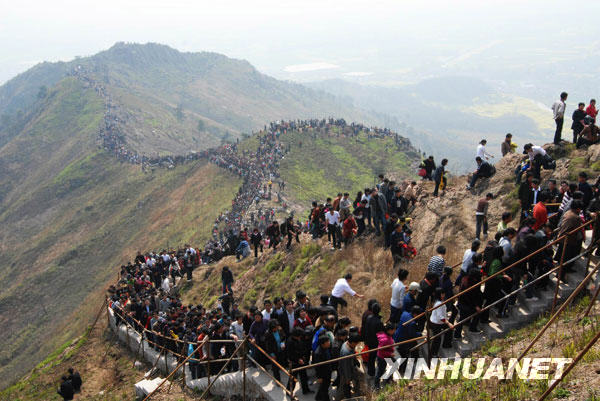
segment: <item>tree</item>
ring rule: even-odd
[[[205,125],[204,121],[200,119],[198,122],[197,129],[199,132],[203,132],[205,129]]]
[[[175,110],[175,115],[177,119],[177,120],[181,122],[184,118],[184,115],[183,108],[182,104],[178,104]]]
[[[39,99],[43,99],[47,96],[48,92],[47,86],[43,85],[41,86],[40,86],[37,94],[37,98]]]

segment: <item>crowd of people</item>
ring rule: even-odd
[[[247,216],[249,205],[270,197],[273,182],[277,180],[279,163],[289,150],[279,140],[288,130],[314,132],[313,128],[342,127],[335,133],[352,136],[366,129],[362,125],[347,124],[342,120],[309,120],[273,123],[258,135],[259,146],[256,152],[238,151],[236,144],[227,144],[209,154],[210,161],[242,177],[243,183],[229,211],[216,220],[213,242],[222,247],[224,242],[240,259],[263,250],[263,246],[275,248],[287,238],[287,248],[305,231],[315,240],[326,237],[333,251],[371,235],[392,253],[396,277],[393,281],[388,317],[383,318],[381,300],[370,299],[359,323],[343,315],[347,303],[346,296],[362,298],[352,287],[352,274],[347,274],[336,281],[330,293],[321,295],[319,304],[314,306],[303,291],[297,291],[294,297],[278,296],[264,300],[262,304],[240,309],[232,288],[234,276],[229,266],[222,269],[222,294],[212,311],[200,305],[184,305],[173,286],[178,277],[190,279],[193,267],[219,259],[206,253],[213,245],[207,244],[205,253],[188,245],[174,252],[138,254],[134,262],[123,266],[119,283],[109,289],[110,304],[120,323],[127,323],[144,333],[153,346],[166,348],[181,358],[193,354],[189,366],[193,379],[218,372],[241,338],[249,337],[251,358],[256,363],[270,367],[275,378],[281,380],[280,365],[292,369],[354,354],[359,343],[369,350],[404,342],[401,346],[380,349],[363,357],[366,368],[364,373],[359,369],[356,357],[314,367],[319,387],[314,399],[329,400],[330,385],[337,387],[335,400],[364,394],[367,385],[378,388],[386,367],[385,358],[420,356],[420,350],[411,350],[426,329],[434,336],[446,330],[446,335],[436,337],[431,346],[432,357],[438,356],[441,347],[450,348],[465,330],[477,333],[490,322],[491,312],[498,318],[507,318],[518,299],[506,295],[525,285],[525,298],[533,300],[551,283],[549,277],[538,280],[561,260],[569,260],[580,253],[584,236],[582,230],[572,232],[594,217],[600,209],[600,181],[590,186],[586,172],[579,173],[578,183],[541,181],[541,169],[555,169],[555,163],[542,147],[531,144],[523,146],[524,161],[514,170],[520,204],[519,225],[511,224],[516,217],[509,210],[503,213],[493,238],[488,239],[488,208],[495,195],[489,192],[478,201],[475,212],[476,236],[456,270],[446,260],[447,247],[438,245],[420,281],[407,282],[409,264],[417,252],[411,241],[412,229],[409,215],[415,206],[420,188],[416,181],[397,183],[381,175],[377,184],[358,193],[352,199],[347,191],[321,202],[313,202],[306,225],[287,217],[282,224],[274,220],[273,210]],[[435,181],[434,197],[446,186],[446,158],[437,166],[432,156],[424,160],[419,173],[423,179]],[[487,141],[482,139],[474,156],[478,167],[466,188],[472,189],[480,178],[493,176],[495,169],[488,161],[493,157],[485,148]],[[559,236],[567,235],[567,247],[548,248],[522,263],[514,263],[542,248]],[[305,369],[296,372],[303,392],[311,393]],[[502,156],[515,152],[510,133],[501,146]],[[218,223],[226,222],[227,239],[218,238]],[[561,280],[565,281],[574,264],[569,262],[562,270]],[[457,292],[472,288],[451,303],[442,303]],[[369,135],[391,135],[389,130],[371,130]],[[481,287],[476,284],[510,266]],[[432,305],[435,309],[427,319],[420,314]],[[505,297],[490,311],[481,309]],[[229,371],[239,369],[235,362],[228,367]],[[279,180],[279,190],[285,189],[285,183]],[[465,327],[456,323],[465,320]]]
[[[588,146],[597,143],[599,136],[600,130],[595,124],[595,120],[598,113],[595,99],[591,99],[587,107],[584,102],[579,102],[577,109],[573,110],[571,128],[573,132],[573,142],[579,148],[583,146]],[[568,97],[568,92],[562,92],[559,99],[552,106],[553,116],[556,126],[554,138],[554,144],[559,145],[562,140],[562,132],[566,110],[566,101]]]

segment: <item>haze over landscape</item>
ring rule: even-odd
[[[563,139],[570,140],[571,114],[579,103],[600,96],[600,28],[597,21],[600,3],[592,2],[580,8],[562,1],[472,0],[444,1],[249,1],[133,0],[80,1],[0,0],[0,278],[0,326],[4,328],[6,344],[0,351],[0,389],[10,386],[0,399],[54,400],[53,366],[83,357],[76,350],[90,337],[99,350],[115,340],[83,333],[105,298],[105,289],[115,282],[119,267],[137,253],[190,244],[202,247],[218,234],[254,219],[263,185],[283,180],[287,185],[263,203],[279,220],[293,212],[305,221],[312,200],[322,201],[342,190],[352,197],[383,174],[399,183],[415,179],[423,157],[447,158],[452,187],[447,198],[429,198],[434,186],[425,181],[413,215],[419,258],[410,280],[417,280],[438,242],[454,247],[450,256],[460,258],[473,236],[471,220],[477,197],[489,188],[501,198],[491,207],[493,218],[519,210],[512,172],[518,162],[516,154],[502,160],[499,146],[508,132],[512,133],[519,157],[526,142],[542,145],[552,141],[555,128],[551,106],[563,91],[569,92]],[[266,253],[254,261],[235,264],[239,303],[244,306],[259,303],[277,291],[289,294],[300,287],[315,299],[345,272],[357,272],[355,286],[377,298],[387,288],[391,259],[373,234],[373,242],[330,253],[326,241],[310,242],[308,234],[287,254]],[[543,178],[576,180],[578,169],[597,175],[600,153],[567,147],[552,151],[559,168]],[[181,290],[185,301],[214,306],[219,296],[222,264],[209,264],[194,272],[194,282]],[[477,143],[486,137],[488,150],[505,170],[472,192],[465,191],[466,178],[458,176],[474,170]],[[121,381],[113,378],[94,387],[94,399],[103,399],[99,391]],[[133,368],[123,371],[128,380],[140,379]],[[124,399],[120,387],[106,399]]]
[[[496,137],[510,131],[523,143],[537,138],[550,139],[553,124],[549,107],[562,89],[569,90],[571,104],[589,100],[590,89],[599,84],[600,48],[599,31],[593,16],[600,8],[596,3],[588,4],[584,13],[559,1],[461,1],[455,2],[435,1],[424,4],[409,1],[364,3],[356,1],[340,2],[225,2],[208,7],[202,2],[175,1],[166,6],[159,1],[91,4],[68,1],[55,6],[41,2],[27,1],[5,5],[0,28],[0,49],[5,56],[0,62],[0,83],[38,62],[68,60],[106,49],[116,42],[163,43],[182,51],[212,51],[248,61],[260,71],[276,78],[301,82],[351,100],[359,107],[386,114],[402,123],[409,125],[420,134],[408,135],[418,147],[439,157],[445,157],[430,145],[441,138],[459,156],[454,172],[466,171],[470,166],[462,161],[461,148],[447,138],[461,137],[472,141],[481,136]],[[491,139],[492,150],[497,154],[498,140]],[[457,81],[451,79],[458,76],[465,79]]]

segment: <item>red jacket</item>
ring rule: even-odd
[[[342,235],[344,238],[348,238],[352,237],[353,233],[353,232],[357,227],[355,220],[351,218],[348,218],[343,222],[342,227]]]
[[[535,225],[534,223],[533,229],[537,231],[539,229],[546,223],[548,219],[547,216],[547,211],[546,207],[543,202],[539,202],[534,206],[533,211],[533,216],[535,220]]]
[[[598,112],[595,107],[596,106],[589,105],[586,109],[586,114],[591,116],[591,117],[595,119]]]

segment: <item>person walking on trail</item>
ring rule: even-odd
[[[559,99],[552,105],[553,117],[556,124],[556,129],[554,137],[554,141],[553,141],[555,145],[559,145],[561,141],[562,130],[564,121],[564,116],[566,108],[565,102],[567,99],[568,95],[566,92],[562,92]]]
[[[493,193],[488,193],[485,198],[479,199],[476,209],[476,234],[475,236],[479,241],[481,232],[483,232],[484,240],[488,238],[488,223],[487,216],[489,201],[493,199]]]
[[[349,295],[354,297],[363,298],[364,296],[355,292],[350,286],[350,283],[352,279],[352,273],[347,273],[344,277],[337,280],[332,290],[330,301],[331,305],[335,308],[336,312],[339,304],[343,307],[347,306],[347,301],[343,298],[345,294],[349,294]]]
[[[376,236],[381,236],[381,231],[385,231],[386,225],[387,224],[386,217],[388,211],[386,197],[376,189],[372,190],[370,206],[371,204],[371,213],[375,227],[376,232]]]
[[[474,172],[470,182],[467,186],[467,190],[469,190],[475,186],[476,181],[480,178],[488,178],[492,176],[495,172],[495,168],[490,164],[479,156],[477,156],[475,160],[477,165],[477,170]]]
[[[69,400],[73,400],[74,395],[74,391],[72,383],[70,380],[68,380],[67,376],[62,376],[61,378],[61,382],[58,389],[57,393],[66,401]]]
[[[579,200],[573,200],[569,210],[564,215],[558,227],[558,237],[560,237],[567,234],[581,226],[581,220],[580,215],[584,207],[583,201]],[[580,230],[568,236],[566,242],[566,250],[564,254],[564,260],[567,261],[573,258],[580,253],[582,243],[585,238],[585,231]],[[566,282],[566,273],[571,272],[574,262],[572,262],[564,265],[561,275],[561,281]],[[557,255],[562,255],[563,249],[563,241],[561,241],[557,251]]]
[[[432,311],[429,321],[432,329],[432,335],[434,336],[440,333],[445,329],[448,328],[452,330],[454,326],[448,319],[446,304],[442,304],[445,298],[445,295],[441,288],[437,287],[433,293],[433,307],[437,308]],[[442,342],[442,337],[438,336],[433,341],[431,349],[431,353],[433,357],[438,357],[438,353]]]
[[[407,269],[399,269],[397,277],[393,282],[391,286],[392,292],[390,303],[390,316],[389,321],[395,323],[399,323],[402,312],[403,306],[403,300],[405,296],[407,288],[405,283],[409,273]]]
[[[417,183],[416,181],[412,181],[407,187],[404,192],[404,197],[408,203],[413,205],[413,208],[416,202],[417,187]],[[411,210],[407,210],[407,214],[410,213]]]
[[[357,233],[357,227],[358,227],[353,215],[349,214],[347,218],[344,221],[342,225],[342,235],[345,248],[348,247]]]
[[[305,345],[303,340],[304,330],[299,327],[292,328],[292,330],[288,339],[286,340],[285,345],[286,357],[290,364],[292,369],[300,368],[308,364],[308,362],[305,358]],[[287,389],[293,392],[296,382],[299,375],[302,392],[304,394],[308,394],[314,392],[309,389],[308,380],[306,369],[305,369],[293,374],[296,380],[294,380],[290,377],[288,380]]]
[[[280,227],[277,221],[274,220],[271,225],[267,228],[266,233],[269,239],[269,248],[272,248],[271,247],[276,251],[277,246],[279,243],[281,234]]]
[[[70,380],[72,384],[75,393],[79,393],[81,391],[82,381],[80,374],[72,368],[69,368],[68,371],[69,375],[68,376],[68,380]]]
[[[423,167],[425,171],[425,176],[423,176],[423,180],[428,180],[432,181],[433,179],[432,173],[435,171],[436,167],[433,156],[429,156],[428,159],[423,160]]]
[[[436,274],[439,278],[443,274],[443,270],[446,265],[445,258],[446,251],[446,247],[442,245],[438,245],[436,249],[437,255],[431,257],[427,268],[427,272]]]
[[[228,266],[224,266],[222,270],[221,279],[222,277],[222,294],[232,292],[232,285],[234,282],[233,274],[229,268]]]
[[[330,401],[329,392],[333,368],[333,364],[324,364],[314,368],[316,373],[317,381],[319,387],[315,399],[317,401]],[[329,337],[323,334],[318,339],[318,346],[313,355],[313,362],[314,364],[326,362],[332,359],[331,348],[332,344]]]
[[[363,336],[363,340],[366,346],[370,349],[375,349],[378,345],[377,333],[381,332],[384,328],[381,315],[380,316],[381,308],[380,304],[376,302],[371,305],[370,310],[371,313],[366,316],[363,327],[361,329],[361,333]],[[367,374],[372,379],[375,375],[376,371],[375,367],[376,355],[370,352],[367,363]]]
[[[250,240],[254,249],[254,254],[256,259],[258,257],[258,253],[259,247],[262,254],[263,250],[262,239],[262,235],[259,231],[255,226],[251,235]]]
[[[445,166],[447,165],[448,161],[447,159],[443,159],[440,165],[436,168],[434,173],[433,178],[435,182],[435,188],[433,194],[434,198],[438,196],[439,188],[445,173]]]
[[[512,142],[512,135],[511,133],[507,133],[504,140],[501,145],[501,152],[503,157],[510,153],[514,153],[515,149]]]
[[[380,381],[386,370],[387,366],[386,358],[395,361],[393,346],[383,349],[379,349],[376,354],[376,374],[374,384],[375,389],[381,389]],[[396,324],[388,321],[382,331],[381,331],[376,334],[378,342],[377,348],[393,345],[394,344],[393,335],[396,330]],[[386,384],[392,380],[392,376],[385,380]],[[369,358],[373,357],[373,353],[371,353]]]
[[[487,141],[486,139],[482,139],[477,147],[476,156],[481,158],[483,160],[489,160],[489,158],[493,158],[494,156],[488,153],[485,148]]]
[[[337,248],[341,248],[341,241],[339,229],[340,225],[340,213],[332,208],[325,214],[325,218],[327,222],[328,235],[328,239],[332,245],[332,250],[335,250]]]
[[[346,358],[338,361],[338,368],[339,384],[337,388],[336,400],[341,400],[361,395],[361,391],[359,383],[356,379],[360,375],[355,358]],[[340,350],[340,357],[347,357],[354,354],[356,347],[360,341],[360,336],[356,333],[352,333],[347,340],[342,346]],[[352,393],[352,388],[351,384],[354,384],[354,396]]]
[[[547,210],[544,202],[548,201],[547,200],[547,193],[542,191],[538,194],[537,198],[537,202],[533,208],[533,218],[535,219],[535,223],[533,227],[533,231],[537,231],[543,227],[547,223],[548,219]]]
[[[577,109],[573,112],[572,117],[573,122],[572,123],[571,128],[573,131],[573,144],[577,144],[579,136],[585,126],[587,125],[584,120],[587,114],[584,110],[585,104],[586,103],[580,102]]]

